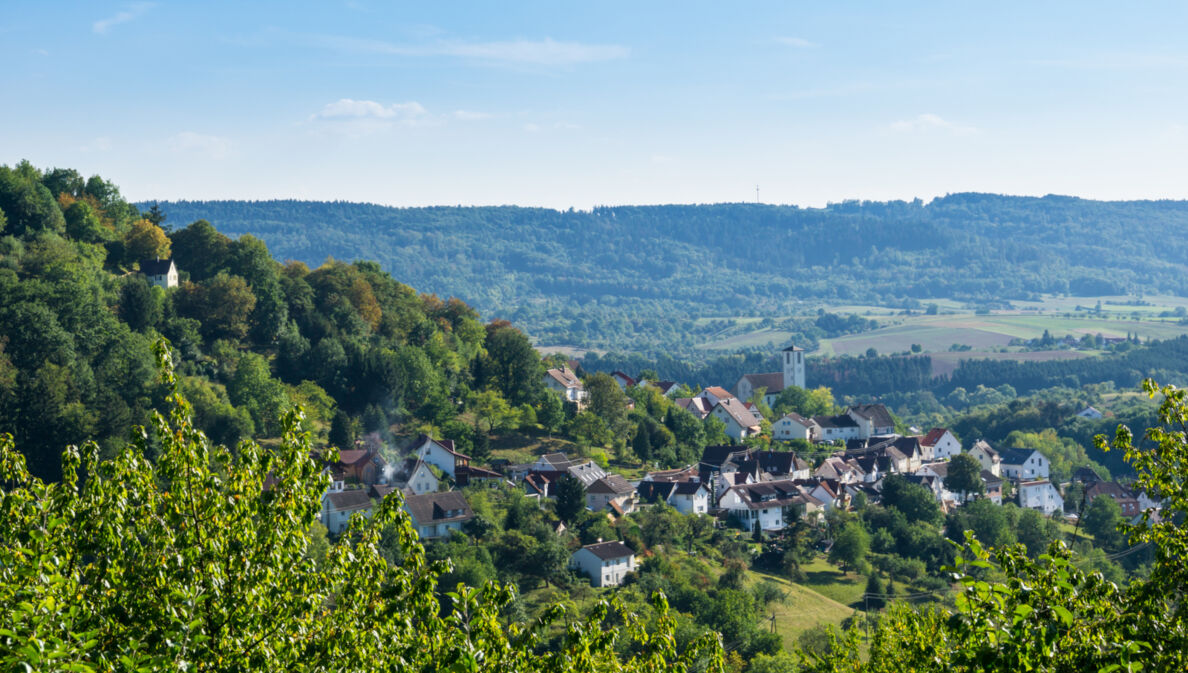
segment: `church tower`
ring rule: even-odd
[[[804,350],[793,345],[788,345],[782,352],[783,376],[783,383],[785,388],[792,386],[796,386],[801,388],[805,388],[805,373]]]

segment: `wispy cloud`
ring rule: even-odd
[[[230,140],[219,136],[201,134],[191,131],[184,131],[170,137],[167,144],[169,148],[175,152],[201,155],[213,159],[222,159],[230,156],[233,151],[233,145]]]
[[[413,123],[426,117],[428,112],[419,102],[396,103],[386,106],[375,101],[367,100],[356,100],[345,98],[325,105],[319,113],[313,115],[313,119],[323,119],[327,120],[342,119],[372,119],[397,121],[407,123]]]
[[[1055,58],[1043,58],[1024,61],[1025,65],[1080,70],[1115,70],[1188,69],[1188,57],[1177,53],[1141,52],[1107,52]]]
[[[137,18],[156,5],[150,2],[139,2],[127,5],[127,9],[119,12],[112,16],[95,21],[92,25],[93,32],[97,34],[104,35],[108,33],[111,28],[117,25],[129,22]]]
[[[902,133],[923,133],[937,130],[947,132],[953,135],[962,136],[974,135],[981,133],[979,129],[973,126],[961,124],[946,120],[935,114],[926,113],[920,115],[913,119],[897,121],[891,124],[890,128],[894,131]]]
[[[776,42],[790,47],[802,49],[814,48],[820,45],[803,38],[797,37],[789,37],[785,36],[776,38]]]
[[[491,118],[491,115],[487,113],[467,110],[456,110],[452,115],[454,119],[461,121],[478,121]]]
[[[443,56],[488,63],[563,66],[628,58],[631,49],[621,45],[556,41],[552,39],[496,41],[483,42],[441,39],[428,44],[406,44],[334,35],[306,35],[296,36],[299,41],[319,47],[341,51],[422,57]]]

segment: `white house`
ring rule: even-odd
[[[834,416],[815,416],[811,419],[819,428],[817,440],[828,441],[859,439],[859,426],[849,414],[842,414]]]
[[[692,398],[677,398],[674,400],[676,405],[692,414],[700,420],[704,420],[710,413],[712,406],[708,399],[704,397],[694,397]]]
[[[372,501],[365,489],[352,489],[350,490],[328,492],[323,498],[321,520],[330,533],[337,535],[347,528],[351,516],[357,512],[368,518],[372,515]]]
[[[962,446],[950,430],[943,428],[932,428],[920,441],[921,446],[926,450],[926,459],[937,460],[947,460],[962,452]]]
[[[1018,484],[1018,494],[1020,507],[1037,509],[1048,515],[1063,510],[1064,504],[1063,499],[1058,489],[1046,479],[1030,481],[1023,481]]]
[[[817,439],[820,433],[820,426],[814,421],[793,412],[790,412],[773,424],[772,430],[774,439],[785,441],[800,439],[811,441]]]
[[[453,440],[435,440],[423,433],[414,442],[407,452],[421,460],[437,467],[452,478],[454,478],[456,467],[469,464],[470,457],[455,451]]]
[[[587,545],[576,551],[570,557],[569,566],[582,572],[589,576],[594,587],[620,586],[626,575],[636,570],[635,552],[618,540]]]
[[[563,399],[582,406],[586,399],[587,393],[582,382],[573,371],[566,366],[554,369],[548,369],[544,377],[544,382],[546,387],[562,395]]]
[[[390,482],[394,487],[408,490],[418,495],[437,491],[441,482],[432,471],[427,462],[415,457],[408,457],[392,472]]]
[[[695,479],[687,481],[642,481],[637,485],[636,490],[642,501],[654,503],[661,502],[666,503],[682,514],[707,514],[710,502],[710,492],[706,485]]]
[[[1048,479],[1050,472],[1050,461],[1036,449],[1012,448],[1000,450],[1002,476],[1015,480],[1031,480]]]
[[[793,517],[796,505],[803,506],[805,502],[804,491],[791,480],[781,480],[733,486],[723,493],[719,501],[719,507],[727,511],[730,515],[752,529],[757,523],[761,530],[769,531],[780,530],[784,528],[788,519]]]
[[[858,427],[858,438],[865,439],[876,436],[889,435],[895,432],[895,421],[884,405],[880,404],[867,404],[850,407],[847,413],[855,422]]]
[[[454,530],[460,530],[464,523],[474,518],[474,514],[461,492],[457,491],[450,491],[406,496],[403,507],[410,515],[414,527],[421,539],[429,539],[447,536]]]
[[[969,451],[970,455],[977,459],[981,465],[983,469],[988,471],[996,477],[1002,477],[1001,457],[998,451],[994,450],[985,440],[978,440]]]
[[[178,270],[172,258],[163,260],[157,259],[140,261],[140,271],[146,278],[150,284],[166,289],[178,286]]]
[[[756,415],[735,397],[720,400],[713,408],[711,414],[726,424],[726,434],[734,440],[739,441],[747,437],[758,434],[760,430],[760,420]]]
[[[1093,406],[1088,406],[1076,414],[1077,417],[1094,420],[1103,418],[1103,414]]]

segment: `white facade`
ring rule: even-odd
[[[1001,460],[998,452],[993,450],[988,444],[983,441],[979,441],[973,446],[969,452],[971,456],[978,460],[982,468],[999,477],[1003,476],[1002,473]]]
[[[1007,478],[1017,480],[1028,480],[1047,479],[1050,474],[1050,461],[1038,451],[1032,451],[1021,464],[1009,463],[1004,459],[1001,465],[1002,475]]]
[[[962,452],[962,446],[950,430],[945,430],[943,435],[932,445],[932,459],[937,460],[947,460],[956,455]]]
[[[580,570],[590,577],[594,587],[620,586],[627,574],[636,570],[636,564],[634,552],[621,543],[613,542],[611,543],[599,543],[583,547],[572,554],[570,558],[570,567]]]
[[[406,487],[418,495],[435,492],[439,489],[440,482],[429,468],[427,462],[419,462],[415,470],[406,483]]]
[[[755,423],[751,425],[744,426],[735,419],[735,417],[724,408],[723,404],[719,403],[712,409],[711,414],[723,422],[726,427],[725,434],[735,440],[739,441],[753,435],[758,434],[758,419],[754,419]],[[741,406],[741,404],[734,399],[731,403]],[[752,413],[744,408],[742,411],[748,414]]]
[[[427,438],[416,449],[415,455],[424,462],[434,465],[452,478],[455,476],[455,467],[457,454],[431,438]]]
[[[709,493],[704,484],[698,483],[696,490],[692,493],[685,493],[674,491],[669,500],[669,504],[682,514],[704,514],[708,513],[709,503]]]
[[[739,494],[737,489],[731,488],[722,495],[719,502],[719,507],[726,510],[734,518],[742,522],[750,531],[758,521],[761,530],[771,530],[782,529],[785,525],[782,507],[778,502],[769,507],[754,507]]]
[[[784,387],[787,388],[793,386],[805,388],[805,367],[804,350],[790,345],[782,351],[783,358],[782,358],[784,381]]]
[[[792,414],[788,414],[774,423],[772,430],[775,439],[786,441],[794,439],[800,439],[811,441],[815,438],[815,430],[819,430],[814,422]]]
[[[1047,480],[1021,482],[1018,487],[1019,503],[1021,507],[1036,509],[1048,514],[1063,510],[1064,504],[1063,499],[1056,487]]]

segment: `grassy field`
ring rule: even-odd
[[[775,583],[785,595],[784,600],[774,602],[768,605],[766,613],[775,615],[775,630],[782,637],[785,649],[790,649],[796,642],[797,637],[804,631],[822,624],[840,625],[843,620],[855,613],[854,609],[807,587],[793,583],[784,578],[764,573],[747,571],[748,584],[767,582]]]
[[[939,315],[903,315],[900,309],[862,305],[838,305],[823,307],[828,311],[840,314],[856,314],[878,320],[882,326],[871,332],[822,340],[819,353],[823,355],[862,354],[872,347],[882,354],[910,351],[912,344],[919,344],[926,353],[948,352],[954,344],[971,346],[973,352],[992,352],[1005,349],[1012,339],[1029,339],[1041,337],[1045,330],[1056,336],[1072,335],[1078,338],[1086,334],[1120,338],[1136,332],[1142,338],[1167,339],[1188,333],[1188,325],[1181,325],[1178,318],[1159,315],[1181,308],[1188,309],[1188,297],[1049,297],[1033,302],[1014,302],[1013,309],[979,315],[951,300],[937,300]],[[793,335],[781,329],[759,327],[760,317],[700,318],[699,324],[719,319],[729,321],[732,326],[698,347],[710,351],[733,351],[752,347],[783,346]],[[1099,300],[1102,304],[1100,313],[1096,311]],[[778,320],[783,316],[769,316]]]

